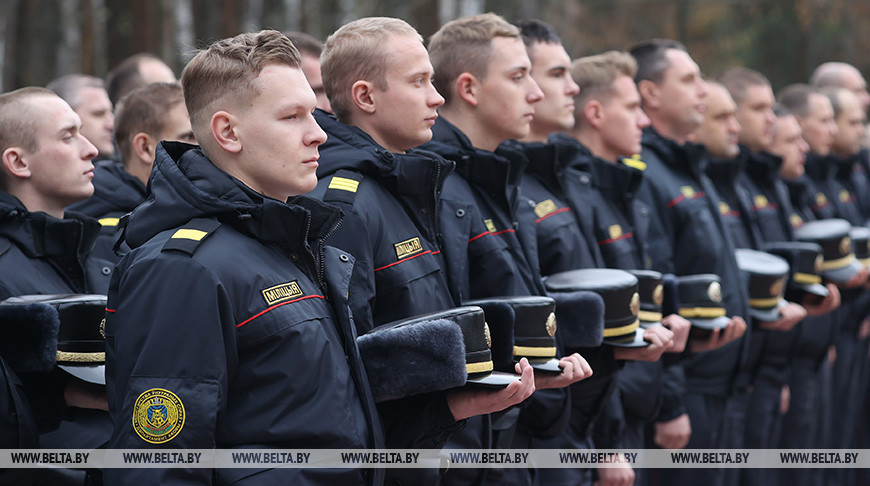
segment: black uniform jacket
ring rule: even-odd
[[[69,206],[69,210],[76,211],[97,219],[101,226],[100,231],[89,257],[91,264],[107,277],[101,281],[102,286],[98,289],[91,289],[91,291],[104,294],[107,292],[110,272],[121,258],[113,250],[120,218],[146,200],[147,192],[146,186],[138,179],[125,171],[121,163],[110,159],[106,159],[95,163],[93,184],[95,189],[93,195],[87,199]],[[127,250],[126,246],[120,249],[121,253]]]
[[[163,141],[158,147],[149,198],[131,214],[123,236],[131,249],[114,271],[108,295],[106,331],[108,400],[115,428],[109,448],[350,448],[383,447],[376,412],[356,345],[346,297],[353,261],[346,253],[323,245],[342,219],[339,210],[304,196],[292,198],[286,203],[263,196],[215,167],[196,146]],[[105,471],[110,482],[122,484],[184,481],[263,484],[367,484],[377,480],[372,472],[355,469],[322,470],[277,468],[268,470],[202,469],[128,469]]]
[[[573,139],[563,135],[550,136],[548,143],[524,143],[515,145],[526,154],[529,163],[521,184],[521,193],[535,203],[535,224],[541,273],[547,275],[575,269],[603,267],[604,261],[595,239],[595,212],[586,203],[584,197],[593,193],[586,149]]]
[[[438,213],[443,182],[453,170],[454,164],[435,154],[419,150],[412,150],[404,154],[394,154],[381,147],[367,134],[358,128],[341,123],[331,115],[318,111],[316,115],[319,124],[328,134],[327,142],[320,148],[319,185],[310,195],[338,206],[346,213],[341,226],[330,238],[329,244],[351,252],[356,260],[350,300],[358,331],[362,333],[369,331],[360,325],[367,322],[375,326],[399,319],[455,307],[460,302],[451,293],[444,268],[444,256],[441,252],[441,234]]]
[[[639,198],[649,206],[653,220],[650,226],[649,250],[654,270],[681,275],[712,273],[721,278],[723,303],[729,316],[747,316],[748,296],[735,261],[733,244],[718,215],[718,197],[703,168],[705,154],[702,147],[692,144],[680,145],[661,136],[650,127],[644,131],[641,159],[647,165],[644,180],[639,191]],[[700,353],[684,362],[687,386],[696,392],[726,396],[734,384],[734,379],[744,353],[743,349],[751,334],[748,329],[743,338],[716,350]]]
[[[330,237],[327,243],[353,254],[355,262],[349,297],[357,332],[363,335],[375,326],[396,320],[456,307],[459,302],[448,285],[444,256],[439,243],[442,239],[437,216],[443,182],[453,169],[453,164],[435,154],[414,149],[404,154],[394,154],[381,147],[367,134],[358,128],[341,123],[331,115],[319,110],[315,114],[319,124],[328,133],[328,140],[320,149],[319,184],[310,195],[341,208],[345,215],[341,226]],[[450,434],[460,428],[465,421],[456,422],[449,410],[444,393],[434,393],[378,404],[385,427],[387,446],[391,448],[441,448]]]
[[[740,156],[730,159],[723,159],[710,157],[706,166],[706,173],[716,190],[719,197],[718,206],[719,215],[726,232],[730,235],[735,248],[759,249],[760,240],[755,222],[755,215],[753,211],[753,203],[748,192],[739,182],[745,172],[745,157]]]
[[[518,151],[502,147],[496,153],[475,148],[465,134],[443,118],[439,118],[433,127],[433,140],[422,147],[455,162],[457,176],[448,177],[443,196],[445,203],[441,210],[442,226],[447,241],[467,242],[467,251],[462,254],[451,253],[454,247],[446,244],[448,267],[468,268],[467,284],[459,281],[459,288],[468,286],[471,298],[502,296],[545,295],[540,275],[535,237],[533,203],[519,194],[519,183],[527,163],[525,156]],[[570,411],[568,393],[565,389],[537,391],[524,405],[518,428],[528,435],[555,436],[565,429]],[[473,214],[459,218],[459,213],[454,211],[457,201],[467,201],[474,200]],[[457,224],[456,219],[463,219],[463,223]]]
[[[793,230],[789,222],[790,215],[794,213],[786,186],[778,173],[783,159],[767,152],[750,152],[741,146],[741,153],[746,154],[746,163],[744,176],[739,179],[738,183],[747,192],[752,203],[753,223],[761,242],[784,242],[793,240]],[[760,362],[761,366],[759,372],[777,380],[785,380],[786,368],[793,358],[803,323],[786,332],[757,330],[759,339],[764,341]]]

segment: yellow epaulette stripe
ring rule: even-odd
[[[119,222],[119,218],[108,217],[106,218],[102,218],[98,220],[99,224],[102,226],[117,226]]]
[[[641,171],[643,171],[647,168],[647,164],[639,159],[631,158],[622,159],[623,164]]]
[[[187,239],[191,240],[198,241],[202,240],[207,234],[207,232],[199,230],[191,229],[184,229],[184,228],[176,231],[171,237],[173,239]]]
[[[329,189],[335,189],[344,190],[350,192],[356,192],[360,181],[336,176],[332,178],[328,186]]]

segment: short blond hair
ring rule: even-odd
[[[256,33],[245,33],[215,42],[205,49],[198,52],[183,70],[181,80],[184,98],[197,139],[205,140],[204,133],[196,133],[196,127],[208,122],[216,111],[215,106],[227,99],[252,98],[260,94],[253,82],[266,65],[286,65],[293,68],[300,68],[301,58],[299,52],[289,39],[280,32],[273,30],[264,30]]]
[[[575,118],[581,121],[584,107],[588,101],[595,99],[601,101],[607,101],[614,92],[613,82],[621,76],[627,76],[633,79],[637,71],[637,62],[628,52],[612,50],[596,55],[580,58],[573,61],[571,65],[571,76],[581,89],[575,100]]]
[[[39,149],[38,128],[43,115],[35,112],[29,101],[36,97],[54,97],[61,99],[54,92],[48,89],[39,87],[26,87],[0,95],[0,155],[12,147],[20,147],[29,152],[33,152]],[[8,178],[5,168],[0,165],[0,190],[6,190]]]
[[[356,81],[363,80],[371,82],[380,90],[386,90],[386,73],[392,54],[384,48],[385,42],[392,36],[408,36],[423,42],[422,36],[406,22],[400,19],[383,17],[369,17],[356,20],[345,25],[328,37],[321,58],[321,71],[324,88],[333,110],[339,120],[346,121],[352,110],[351,88]]]
[[[452,98],[452,85],[461,74],[467,72],[480,79],[485,79],[488,73],[489,64],[493,54],[492,40],[497,37],[504,37],[522,40],[520,29],[494,13],[486,13],[450,21],[444,25],[431,37],[429,45],[430,58],[435,72],[433,83],[438,92],[444,97],[446,105],[450,103]]]

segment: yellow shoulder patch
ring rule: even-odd
[[[727,215],[731,210],[731,209],[728,204],[720,200],[719,205],[719,209],[720,215]]]
[[[842,189],[839,193],[838,197],[839,197],[840,202],[844,203],[848,202],[851,196],[848,190],[844,189]]]
[[[623,164],[641,171],[643,171],[647,168],[647,164],[640,159],[640,154],[634,154],[636,155],[622,159]]]
[[[359,181],[347,178],[335,176],[331,180],[328,186],[329,189],[337,189],[355,193],[358,189]]]
[[[102,218],[98,220],[99,224],[102,226],[117,226],[119,222],[120,218],[106,217],[107,218]]]
[[[187,239],[191,240],[198,241],[202,240],[208,233],[204,231],[192,229],[187,229],[183,228],[178,230],[170,237],[173,239]]]
[[[133,410],[132,425],[138,436],[148,443],[161,444],[168,442],[178,435],[182,429],[185,421],[185,410],[183,404],[177,395],[170,391],[160,388],[153,388],[142,392],[134,403]]]
[[[768,205],[768,201],[766,197],[763,195],[759,194],[754,196],[753,201],[756,208],[756,209],[760,209],[765,207]]]

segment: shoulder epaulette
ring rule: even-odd
[[[636,154],[631,157],[627,157],[622,159],[623,164],[641,171],[645,171],[647,164],[641,160],[639,154]]]
[[[11,243],[8,239],[4,237],[0,237],[0,257],[4,254],[10,249],[12,244]]]
[[[173,233],[163,246],[162,251],[174,250],[193,255],[199,245],[209,237],[221,224],[217,219],[203,218],[195,218],[176,230]]]
[[[323,198],[324,202],[343,202],[349,204],[353,204],[360,183],[364,177],[361,173],[347,170],[340,170],[333,174],[330,178],[328,186]]]

